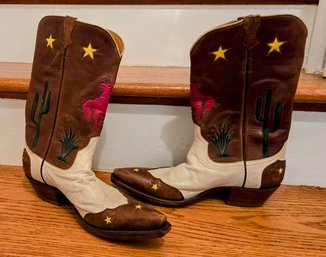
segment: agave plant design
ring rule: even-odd
[[[225,157],[229,156],[229,153],[227,151],[228,146],[231,140],[232,140],[231,136],[231,132],[230,128],[227,124],[223,124],[222,126],[217,128],[217,130],[214,134],[211,140],[212,144],[213,143],[217,149],[218,155],[218,157]]]
[[[61,142],[62,146],[61,151],[61,155],[57,157],[57,159],[65,163],[67,163],[66,157],[74,150],[79,148],[78,147],[76,144],[75,139],[75,135],[72,130],[71,126],[69,126],[69,130],[64,130],[64,135],[63,139],[59,140]]]

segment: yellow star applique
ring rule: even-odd
[[[135,209],[140,209],[138,210],[142,209],[142,206],[140,204],[136,204],[138,205],[135,205]]]
[[[90,44],[86,47],[83,47],[84,52],[85,52],[83,57],[87,57],[88,56],[92,59],[94,59],[94,53],[98,50],[93,48],[92,47],[91,43],[88,43]]]
[[[275,38],[273,42],[267,43],[267,44],[270,48],[268,54],[268,55],[274,51],[279,52],[277,53],[281,53],[280,48],[281,46],[287,42],[288,41],[279,41],[278,37],[276,35]]]
[[[221,45],[218,50],[211,53],[215,56],[214,62],[221,58],[222,59],[226,60],[225,56],[225,52],[229,50],[230,49],[223,49]]]
[[[158,190],[158,185],[156,184],[152,184],[151,190],[152,188],[154,191]]]
[[[140,169],[137,168],[133,169],[133,171],[138,172],[139,170]]]
[[[279,175],[281,175],[283,171],[283,168],[280,167],[277,171],[278,171]]]
[[[106,223],[107,224],[111,223],[110,224],[112,223],[111,218],[112,217],[106,216],[106,219],[104,220]]]
[[[52,34],[50,34],[50,35],[47,39],[46,37],[47,45],[46,47],[51,47],[53,50],[53,42],[57,39],[52,38]]]

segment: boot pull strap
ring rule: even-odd
[[[248,16],[243,18],[243,26],[245,33],[245,37],[243,43],[244,46],[250,49],[257,45],[259,42],[256,36],[258,28],[259,28],[260,24],[260,16]]]
[[[64,20],[64,47],[67,48],[72,44],[72,38],[71,40],[72,31],[73,31],[75,27],[76,19],[75,17],[66,16]]]

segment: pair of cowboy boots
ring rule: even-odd
[[[138,197],[152,202],[169,206],[180,206],[190,204],[212,194],[225,200],[227,204],[242,206],[261,206],[279,186],[284,176],[286,143],[290,129],[293,100],[303,60],[305,41],[307,33],[305,26],[298,18],[289,15],[267,17],[249,16],[216,28],[202,36],[194,45],[191,51],[191,94],[190,98],[193,120],[195,124],[194,142],[188,153],[186,162],[176,167],[155,169],[137,167],[116,169],[112,175],[112,182],[118,186]],[[95,26],[79,22],[70,17],[48,16],[39,23],[31,80],[26,105],[26,141],[23,157],[23,163],[25,174],[41,199],[57,204],[72,203],[81,223],[90,233],[111,239],[139,239],[161,237],[169,231],[171,226],[164,214],[126,195],[98,179],[91,169],[92,159],[102,128],[110,96],[116,77],[124,46],[120,37],[112,31],[107,31]]]

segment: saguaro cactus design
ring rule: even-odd
[[[34,99],[31,111],[31,118],[32,122],[36,125],[36,133],[33,141],[32,148],[33,148],[37,145],[40,133],[40,128],[43,115],[45,115],[49,112],[51,97],[51,91],[48,91],[48,82],[45,82],[45,85],[42,98],[39,109],[38,107],[39,101],[39,92],[35,93]],[[38,112],[36,116],[36,113],[36,112],[38,108]]]
[[[270,117],[272,102],[272,89],[270,88],[266,90],[265,100],[263,100],[263,97],[258,97],[256,103],[256,120],[262,123],[262,147],[263,157],[268,157],[269,155],[268,151],[269,145],[269,133],[274,132],[279,129],[281,118],[283,106],[282,102],[278,101],[275,106],[274,121],[272,122],[270,121]],[[270,127],[271,122],[272,123],[273,123],[272,127]],[[263,108],[263,103],[264,105],[264,111]]]

